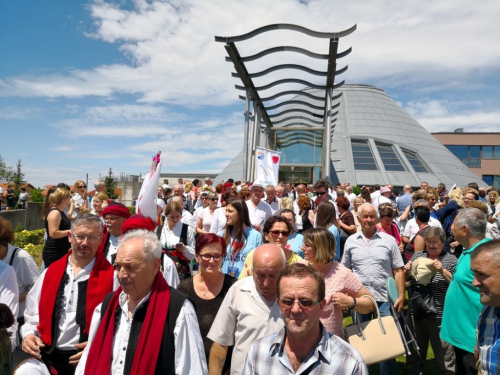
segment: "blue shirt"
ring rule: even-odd
[[[223,273],[228,274],[236,278],[238,278],[244,266],[245,261],[248,254],[263,243],[261,234],[257,231],[249,227],[247,227],[244,234],[244,243],[243,247],[236,255],[233,260],[233,254],[232,243],[235,239],[231,236],[230,243],[227,244],[227,253],[223,261],[221,269]],[[217,234],[221,237],[224,237],[225,231],[222,231]]]
[[[500,307],[496,306],[485,306],[481,313],[477,327],[477,337],[479,352],[479,368],[483,375],[491,375],[500,373]]]
[[[248,353],[242,373],[242,375],[266,375],[270,374],[277,375],[299,374],[320,375],[334,375],[339,374],[368,375],[368,370],[361,356],[357,350],[340,338],[327,332],[322,326],[322,334],[320,340],[314,349],[303,362],[296,372],[294,371],[287,354],[285,347],[286,330],[284,328],[277,332],[259,339],[253,343]]]
[[[399,214],[402,214],[407,207],[413,203],[412,201],[412,197],[411,193],[405,193],[405,194],[397,199],[397,204],[396,206],[399,212]]]
[[[290,245],[290,250],[297,254],[301,257],[304,258],[304,254],[301,248],[303,244],[303,235],[302,235],[298,233],[292,233],[289,237],[288,242],[287,240],[287,245]]]
[[[340,234],[338,228],[334,225],[333,225],[327,230],[330,232],[334,235],[336,243],[336,255],[334,259],[334,260],[338,261],[340,258]]]

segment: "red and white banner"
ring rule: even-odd
[[[255,177],[255,181],[261,182],[264,186],[268,185],[272,185],[277,186],[278,182],[278,176],[281,153],[276,151],[271,150],[259,147],[257,147],[256,150]]]
[[[159,180],[161,171],[162,161],[160,157],[161,152],[158,152],[153,158],[150,172],[146,174],[139,194],[136,209],[137,214],[140,214],[144,216],[149,217],[156,222],[157,215],[157,191],[159,184]]]

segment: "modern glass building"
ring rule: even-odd
[[[300,126],[288,126],[293,120],[262,129],[260,144],[283,153],[280,168],[280,181],[312,182],[320,178],[328,178],[332,183],[341,182],[349,182],[353,185],[391,184],[398,186],[409,184],[416,186],[425,181],[434,186],[441,182],[450,187],[455,183],[459,186],[464,186],[473,181],[484,187],[484,182],[452,152],[407,113],[382,90],[373,86],[346,84],[334,91],[334,96],[341,94],[339,98],[336,118],[333,122],[329,156],[330,168],[330,176],[324,175],[322,158],[324,144],[323,129],[320,125],[312,126],[305,121]],[[217,176],[216,181],[231,179],[243,180],[243,151]],[[306,89],[305,91],[312,95],[318,94],[318,90]],[[486,148],[484,152],[491,152],[494,157],[496,148]],[[289,104],[285,109],[290,109],[296,104]]]

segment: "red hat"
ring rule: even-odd
[[[234,184],[230,182],[226,182],[223,186],[223,190],[224,189],[227,187],[232,187],[233,185]]]
[[[124,205],[121,203],[114,202],[112,201],[102,212],[102,216],[104,217],[108,214],[113,214],[124,218],[127,219],[130,217],[130,212],[128,208]]]
[[[145,229],[151,232],[155,232],[155,224],[153,220],[147,217],[140,215],[136,214],[125,220],[122,226],[122,234],[124,234],[130,230],[141,229]]]

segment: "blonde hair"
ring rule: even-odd
[[[103,201],[104,202],[108,202],[109,198],[107,194],[104,192],[100,192],[94,195],[94,197],[96,197]]]
[[[281,198],[280,203],[281,210],[282,209],[289,209],[293,210],[293,202],[291,198]]]
[[[67,189],[63,188],[57,188],[54,192],[50,194],[49,198],[49,202],[53,205],[56,205],[60,203],[65,199],[69,197],[70,197],[70,193]]]
[[[189,182],[185,183],[184,187],[184,191],[185,193],[189,193],[192,189],[193,188],[193,184],[192,182]]]
[[[75,192],[79,191],[77,190],[79,185],[82,184],[86,186],[86,183],[84,181],[80,180],[79,180],[74,184],[73,188]]]
[[[457,188],[455,189],[453,189],[448,195],[449,199],[452,200],[456,201],[459,207],[464,207],[463,195],[461,190]]]
[[[309,245],[314,247],[316,253],[315,258],[316,263],[321,264],[325,264],[330,262],[335,259],[336,253],[336,243],[335,236],[331,232],[324,228],[313,228],[308,230],[303,233],[303,242]]]
[[[499,202],[499,195],[497,191],[493,190],[488,193],[488,204],[491,204],[489,198],[489,197],[492,193],[495,197],[494,205],[497,205]]]

